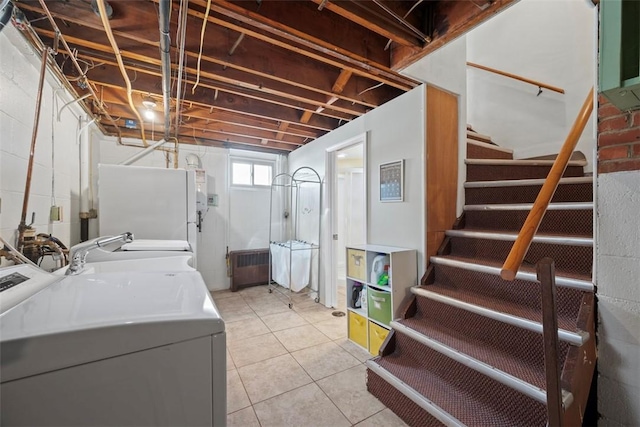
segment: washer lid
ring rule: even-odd
[[[2,382],[138,351],[223,332],[224,324],[199,273],[195,272],[123,272],[68,276],[44,289],[0,316],[0,344],[2,348],[0,355],[0,378]]]

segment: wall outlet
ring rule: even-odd
[[[51,206],[50,211],[50,221],[53,222],[58,222],[62,221],[62,207],[60,206]]]

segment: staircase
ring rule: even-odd
[[[368,361],[368,389],[407,423],[414,426],[448,425],[517,426],[546,426],[547,418],[540,286],[536,279],[535,264],[541,257],[551,257],[555,260],[563,416],[564,425],[581,425],[595,365],[594,292],[592,283],[593,229],[592,179],[583,175],[584,161],[571,161],[514,282],[500,279],[500,270],[552,164],[550,160],[513,160],[512,151],[495,146],[488,138],[469,131],[464,214],[448,232],[438,254],[430,259],[430,265],[419,286],[412,289],[412,296],[400,317],[391,323],[392,329],[377,358]]]

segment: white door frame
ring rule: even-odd
[[[325,289],[325,305],[331,307],[337,308],[337,282],[335,272],[337,268],[336,251],[334,250],[333,235],[336,234],[337,226],[337,210],[333,207],[337,205],[337,181],[336,152],[354,145],[362,144],[363,150],[363,160],[364,196],[365,215],[364,216],[364,236],[366,244],[368,238],[367,226],[368,212],[368,175],[367,171],[368,133],[365,132],[335,145],[331,146],[326,149],[325,157],[326,171],[325,175],[327,195],[326,199],[329,203],[329,222],[330,224],[328,236],[328,249],[329,267],[328,272],[331,280],[325,280],[325,284],[330,284]]]

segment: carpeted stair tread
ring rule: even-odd
[[[504,280],[499,276],[443,265],[434,264],[435,268],[435,283],[423,288],[429,291],[475,305],[535,321],[541,323],[541,292],[539,283],[516,279],[510,282]],[[557,300],[558,322],[560,328],[570,331],[574,331],[582,300],[582,292],[575,289],[557,286]]]
[[[502,149],[496,145],[471,139],[467,139],[467,158],[476,159],[513,159],[513,151]]]
[[[551,210],[546,212],[540,225],[538,232],[546,234],[559,233],[578,236],[589,237],[593,236],[593,211],[589,209],[583,210]],[[519,232],[523,225],[527,217],[529,212],[524,210],[520,211],[477,211],[465,211],[465,225],[471,229],[482,229],[498,231],[512,231]]]
[[[439,353],[401,334],[396,334],[396,349],[391,355],[373,360],[462,423],[471,426],[475,425],[492,426],[513,426],[517,425],[542,426],[546,425],[546,410],[544,405]]]
[[[417,314],[407,319],[398,320],[400,323],[459,352],[492,366],[537,387],[545,389],[543,342],[542,335],[445,304],[427,298],[417,297]],[[560,341],[560,359],[563,361],[570,344]],[[473,324],[473,329],[467,326]]]
[[[445,425],[405,396],[393,386],[372,371],[367,369],[367,387],[368,391],[376,396],[386,407],[390,409],[397,415],[407,424],[412,427],[441,427]]]
[[[437,282],[426,287],[426,290],[436,293],[440,295],[485,308],[499,312],[541,323],[542,321],[542,315],[539,307],[532,306],[528,306],[511,301],[497,300],[489,296],[480,294],[471,294],[440,284]],[[577,332],[576,323],[577,316],[558,315],[558,327],[571,332]]]
[[[593,247],[542,243],[533,242],[530,246],[525,257],[522,270],[535,272],[535,264],[544,257],[550,257],[555,261],[556,275],[578,278],[585,280],[591,280],[592,259]],[[456,236],[450,237],[451,245],[451,251],[450,255],[458,259],[465,259],[471,262],[480,263],[500,267],[509,253],[515,242]]]
[[[451,260],[482,265],[499,269],[503,266],[504,260],[486,259],[488,260],[481,261],[477,258],[458,255],[454,254],[443,256],[437,256],[436,258]],[[561,270],[556,267],[556,278],[560,277],[561,278],[573,279],[590,282],[593,280],[590,273],[579,273]],[[536,274],[535,262],[529,262],[525,256],[525,262],[520,266],[519,272],[534,274]],[[563,287],[561,284],[559,287]]]
[[[467,165],[467,181],[479,181],[502,180],[525,179],[546,178],[550,170],[550,166],[540,165],[542,166],[523,166],[501,165],[470,165]],[[583,166],[567,166],[563,177],[575,177],[584,175]]]
[[[515,203],[533,203],[540,191],[542,185],[525,185],[521,186],[514,186],[478,188],[465,188],[465,204],[471,204]],[[592,201],[593,197],[593,188],[592,183],[583,183],[581,184],[560,184],[555,192],[551,202],[553,203],[564,202],[581,202]]]
[[[404,390],[409,394],[417,392],[454,418],[469,426],[525,426],[546,425],[547,412],[539,391],[546,388],[542,330],[541,286],[535,279],[535,265],[541,258],[551,257],[556,263],[557,314],[560,340],[558,361],[563,371],[562,388],[570,391],[575,382],[568,373],[583,361],[583,347],[578,347],[590,334],[581,334],[577,324],[584,328],[584,308],[589,309],[593,295],[592,271],[593,245],[593,181],[584,175],[585,159],[580,159],[569,164],[551,202],[556,204],[546,212],[537,233],[540,237],[531,244],[520,271],[523,275],[511,282],[501,279],[499,271],[529,213],[522,205],[534,203],[553,162],[542,159],[519,161],[500,159],[509,153],[494,154],[496,150],[481,143],[467,142],[469,157],[466,161],[465,213],[459,229],[448,234],[439,256],[431,257],[432,274],[428,275],[430,284],[413,288],[415,299],[407,319],[398,319],[385,355],[368,362],[368,389],[411,426],[428,426],[441,424],[424,410],[430,405],[413,397],[417,404],[395,389],[392,384],[402,385],[389,376],[389,372],[413,390]],[[469,235],[468,231],[494,234],[484,235]]]
[[[467,226],[458,230],[463,230],[472,232],[489,233],[508,233],[513,234],[517,236],[518,233],[513,231],[511,232],[507,232],[496,230],[493,228],[488,228],[472,227]],[[546,232],[544,233],[538,233],[537,232],[535,236],[568,237],[591,238],[593,237],[591,235],[587,236],[579,235],[570,235],[564,232]]]

